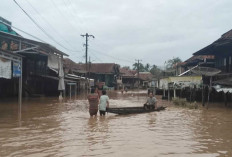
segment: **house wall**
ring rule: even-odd
[[[187,85],[185,84],[190,84],[188,85],[193,84],[200,85],[202,82],[202,76],[183,76],[179,77],[171,77],[160,79],[159,88],[162,89],[168,89],[168,83],[174,82],[173,83],[179,84],[181,83]]]
[[[232,61],[232,55],[225,55],[223,56],[216,56],[215,63],[215,67],[221,70],[221,71],[226,73],[227,72],[232,72],[232,63],[231,65]]]
[[[135,80],[137,79],[133,78],[126,78],[122,77],[122,82],[125,87],[129,88],[133,88],[134,86]]]

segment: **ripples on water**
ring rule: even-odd
[[[43,156],[103,156],[142,156],[151,157],[155,156],[164,157],[201,157],[232,156],[232,115],[231,109],[220,108],[216,108],[192,110],[174,107],[166,101],[162,101],[159,97],[158,105],[169,105],[166,111],[157,112],[142,114],[137,114],[120,116],[112,114],[108,114],[104,117],[99,116],[90,118],[88,111],[88,102],[82,98],[85,96],[80,95],[77,100],[68,100],[65,102],[58,102],[56,98],[29,99],[23,103],[22,112],[22,120],[18,123],[17,109],[17,105],[7,102],[1,103],[0,108],[0,156],[36,156],[40,157]],[[145,92],[129,92],[123,95],[119,92],[109,92],[111,106],[139,106],[145,102],[146,98]]]

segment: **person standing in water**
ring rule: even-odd
[[[100,116],[101,116],[105,115],[106,109],[107,108],[109,107],[109,98],[106,94],[106,92],[104,89],[102,92],[102,96],[100,97],[100,101],[99,108]]]

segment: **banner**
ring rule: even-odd
[[[21,75],[21,66],[19,62],[13,62],[13,77],[20,77]]]
[[[11,72],[12,74],[11,67],[11,61],[9,60],[4,59],[0,58],[0,78],[12,79],[11,78]]]

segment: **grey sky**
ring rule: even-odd
[[[83,46],[85,39],[79,35],[87,33],[92,34],[97,38],[89,40],[89,54],[94,62],[112,62],[130,66],[135,62],[135,59],[142,59],[142,63],[147,63],[162,66],[165,61],[174,57],[179,57],[183,60],[188,59],[195,52],[211,43],[217,39],[224,33],[232,28],[232,0],[135,0],[16,0],[45,30],[64,46],[79,51],[77,52],[67,51],[55,43],[40,31],[18,7],[12,0],[1,0],[0,11],[0,16],[7,19],[12,22],[12,25],[24,30],[34,35],[51,44],[69,55],[71,59],[77,62],[81,61],[85,61],[84,57],[85,49]],[[30,6],[32,5],[39,13],[39,14]],[[56,30],[51,28],[51,24]],[[27,36],[19,32],[22,36]]]

